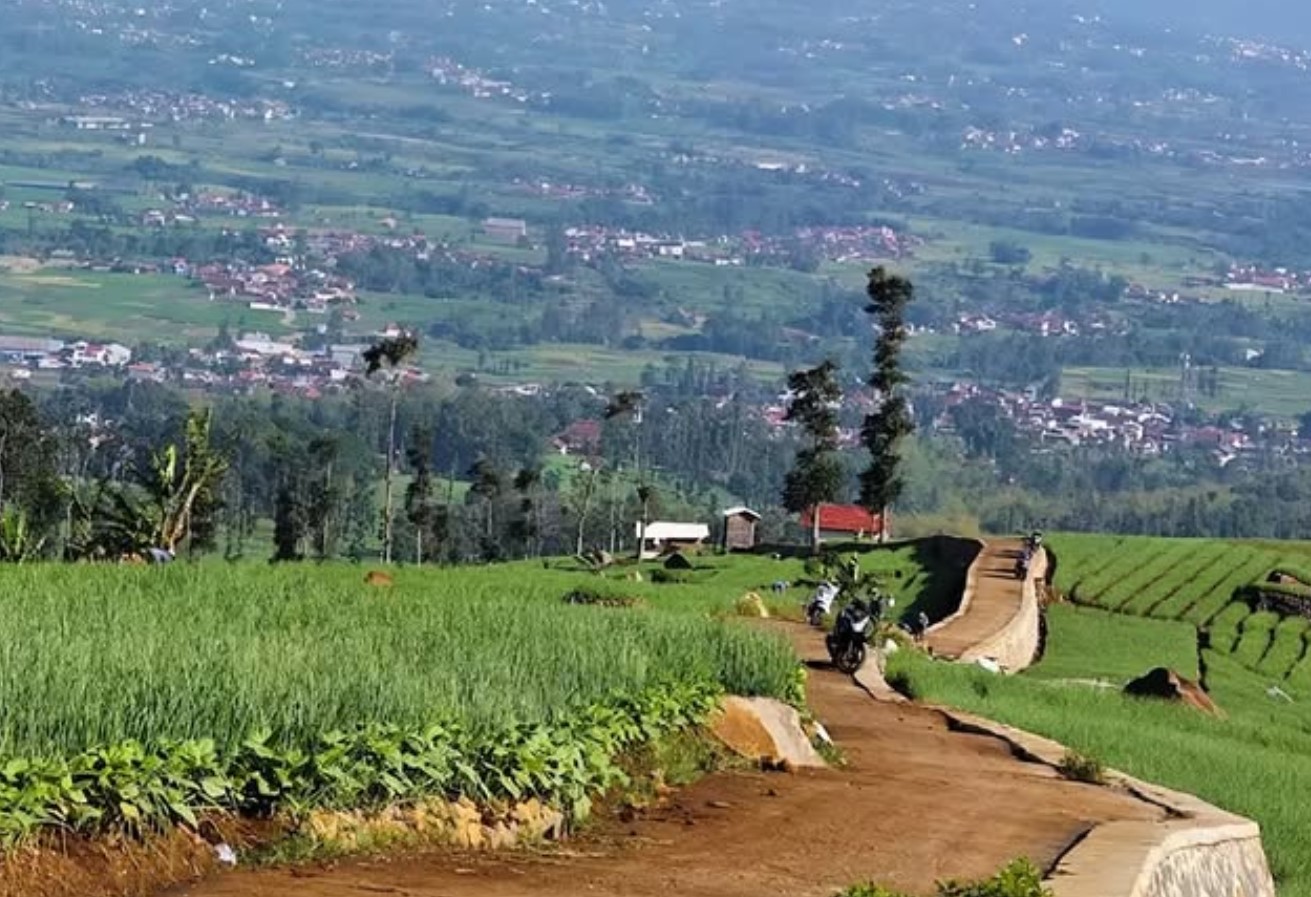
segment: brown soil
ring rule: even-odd
[[[1019,762],[997,739],[951,733],[938,713],[914,707],[876,703],[844,676],[821,668],[822,642],[816,632],[791,627],[804,657],[816,662],[809,686],[811,705],[845,754],[845,768],[793,773],[736,772],[716,774],[673,794],[666,806],[631,817],[608,816],[563,847],[534,853],[488,854],[441,851],[388,859],[350,861],[331,867],[235,872],[169,893],[191,897],[357,897],[368,893],[411,897],[664,897],[696,894],[705,897],[758,897],[762,894],[826,897],[855,882],[873,880],[919,893],[929,893],[938,878],[985,876],[1019,855],[1048,865],[1093,824],[1110,820],[1159,818],[1159,810],[1110,790],[1064,781],[1044,766]]]
[[[965,651],[1003,630],[1020,609],[1021,599],[1020,581],[1015,577],[1015,565],[1024,544],[1019,540],[999,540],[988,542],[977,561],[978,571],[974,596],[969,607],[963,615],[928,635],[925,641],[928,648],[935,656],[953,659],[960,657]]]
[[[283,834],[274,822],[245,822],[224,817],[202,821],[200,834],[179,829],[146,839],[116,838],[92,841],[74,836],[52,838],[42,845],[22,849],[0,858],[0,897],[82,897],[109,894],[125,897],[146,897],[168,884],[193,881],[220,869],[212,843],[227,843],[241,847],[248,844],[268,843]]]

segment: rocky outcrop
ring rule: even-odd
[[[1124,694],[1135,697],[1157,699],[1181,704],[1212,716],[1222,717],[1223,713],[1199,684],[1182,676],[1173,670],[1159,666],[1143,676],[1128,683],[1124,688]]]
[[[317,811],[310,814],[303,824],[303,831],[316,843],[351,852],[379,843],[417,843],[450,845],[471,850],[496,850],[561,837],[566,822],[563,813],[534,799],[496,809],[480,806],[465,798],[453,801],[434,799],[375,812]]]
[[[826,765],[808,737],[796,709],[773,699],[730,696],[724,699],[708,724],[712,734],[731,750],[743,757],[769,766],[788,768],[822,767]]]

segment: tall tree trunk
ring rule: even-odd
[[[816,503],[811,510],[812,520],[810,537],[812,554],[819,554],[821,538],[821,517],[820,515],[821,505]]]
[[[415,530],[415,561],[416,565],[422,565],[423,561],[423,551],[422,546],[423,538],[421,526],[416,525]]]
[[[617,508],[616,481],[612,475],[609,484],[610,488],[608,505],[609,517],[608,525],[609,537],[609,551],[612,556],[616,554],[617,550]]]
[[[383,562],[390,565],[392,558],[393,524],[393,472],[395,452],[396,423],[398,407],[398,390],[394,384],[391,398],[384,492],[383,551]]]

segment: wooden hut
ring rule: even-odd
[[[723,524],[722,539],[722,547],[728,551],[751,551],[759,544],[758,525],[762,516],[746,507],[738,506],[722,511]]]

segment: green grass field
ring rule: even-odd
[[[1281,896],[1311,896],[1311,826],[1299,795],[1311,788],[1311,666],[1308,662],[1308,620],[1253,611],[1235,592],[1277,568],[1304,566],[1308,548],[1302,543],[1260,543],[1058,534],[1049,539],[1056,557],[1055,588],[1078,603],[1049,608],[1046,653],[1040,662],[1020,677],[1002,678],[974,669],[935,663],[903,652],[891,658],[890,675],[905,679],[916,696],[969,710],[1050,737],[1141,778],[1191,793],[1259,821]],[[1123,697],[1117,688],[1090,688],[1089,679],[1118,686],[1156,666],[1170,666],[1187,676],[1197,675],[1198,627],[1208,630],[1212,648],[1203,652],[1206,686],[1227,717],[1217,720],[1186,709]],[[1269,691],[1274,685],[1291,697],[1291,702]]]
[[[1208,413],[1249,407],[1271,415],[1293,418],[1306,412],[1311,391],[1311,374],[1297,371],[1223,367],[1219,369],[1218,395],[1193,394],[1193,400]],[[1061,372],[1061,394],[1073,398],[1117,401],[1123,398],[1126,373],[1124,368],[1066,367]],[[1127,372],[1131,376],[1131,398],[1145,398],[1155,401],[1178,401],[1179,371],[1172,369],[1133,369]]]
[[[24,274],[0,273],[0,333],[112,340],[133,344],[145,340],[171,344],[182,343],[201,344],[213,338],[224,321],[236,331],[251,329],[278,335],[290,332],[280,313],[254,310],[237,303],[210,302],[203,290],[194,289],[181,277],[98,273],[50,268]]]

